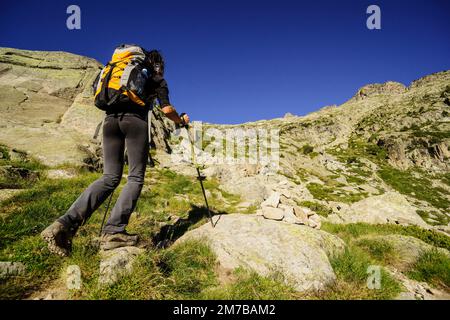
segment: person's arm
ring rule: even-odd
[[[173,121],[177,124],[181,124],[184,125],[189,123],[189,119],[190,120],[188,115],[183,113],[179,115],[173,106],[169,105],[165,105],[167,106],[161,108],[162,112],[164,113],[166,117]]]
[[[173,121],[177,124],[185,124],[189,123],[189,118],[187,114],[183,114],[179,115],[174,107],[170,104],[169,95],[169,91],[167,83],[164,79],[160,78],[161,79],[155,79],[159,84],[155,90],[158,98],[160,102],[162,112],[164,113],[166,117]]]

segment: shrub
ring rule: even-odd
[[[450,258],[442,252],[435,249],[432,249],[421,254],[417,261],[413,264],[411,269],[407,274],[413,279],[420,281],[424,281],[432,284],[436,286],[441,287],[450,288]]]

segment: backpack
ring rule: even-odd
[[[147,56],[147,52],[142,48],[136,45],[129,45],[125,44],[117,47],[114,52],[111,61],[104,67],[95,80],[93,85],[95,100],[95,106],[100,109],[106,111],[112,109],[115,105],[127,103],[132,103],[144,107],[148,104],[144,90],[146,81],[151,71],[150,62]]]

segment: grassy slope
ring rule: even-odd
[[[337,276],[337,282],[324,292],[311,293],[307,295],[297,293],[278,274],[268,277],[261,277],[254,273],[239,269],[235,271],[232,282],[221,284],[217,273],[215,256],[206,245],[193,241],[173,248],[156,250],[150,249],[137,261],[134,272],[109,288],[97,288],[99,257],[93,239],[97,234],[104,208],[100,208],[80,231],[74,242],[74,252],[70,258],[61,258],[50,255],[38,233],[68,208],[84,188],[97,178],[100,174],[81,171],[76,178],[61,180],[47,179],[44,173],[41,179],[29,188],[0,204],[0,209],[3,213],[0,223],[0,261],[22,261],[28,269],[24,276],[0,280],[0,298],[23,298],[35,291],[50,286],[53,280],[64,277],[64,271],[68,265],[78,264],[82,270],[83,290],[70,294],[73,299],[288,299],[383,299],[396,297],[401,287],[384,271],[381,290],[369,290],[366,285],[367,267],[373,264],[389,265],[389,250],[371,243],[372,250],[367,250],[368,244],[355,241],[358,237],[369,234],[389,234],[394,233],[412,235],[437,246],[449,248],[449,238],[439,234],[414,227],[388,226],[373,226],[362,224],[343,226],[325,224],[324,229],[343,238],[348,243],[348,251],[331,261]],[[158,232],[158,223],[164,221],[171,214],[176,213],[188,222],[182,231],[200,225],[207,220],[202,206],[201,194],[195,180],[167,170],[150,169],[147,178],[150,189],[145,191],[131,220],[129,230],[140,234],[148,240]],[[449,280],[441,275],[441,270],[448,270],[448,262],[445,257],[425,256],[409,269],[412,278],[428,280],[438,286],[446,286]],[[239,198],[223,193],[227,203],[214,196],[210,197],[214,212],[227,212],[232,211]],[[208,181],[207,187],[213,194],[220,189],[216,181]],[[431,271],[426,266],[438,260]]]
[[[239,281],[224,291],[217,287],[218,281],[215,271],[216,260],[214,255],[208,247],[201,243],[193,241],[170,249],[149,250],[137,261],[134,273],[108,288],[97,288],[99,258],[94,239],[97,234],[105,208],[102,206],[79,231],[74,240],[74,250],[70,258],[62,258],[51,255],[46,248],[46,244],[40,239],[39,232],[65,211],[85,188],[99,176],[99,174],[80,171],[76,178],[61,180],[48,179],[42,172],[41,179],[18,194],[0,204],[2,215],[0,222],[0,261],[16,261],[26,264],[26,271],[24,275],[0,280],[0,299],[17,299],[24,298],[35,291],[51,286],[54,280],[64,277],[64,270],[70,265],[79,265],[82,271],[83,289],[78,292],[73,292],[71,297],[75,299],[171,299],[220,298],[232,295],[236,297],[251,297],[255,289],[255,280],[260,288],[254,298],[271,296],[273,290],[272,281],[253,274],[239,273]],[[166,221],[170,215],[175,213],[187,222],[182,225],[181,232],[206,222],[206,213],[202,205],[202,195],[197,183],[193,178],[182,176],[168,170],[150,169],[146,179],[151,188],[143,193],[129,226],[129,231],[139,233],[151,245],[150,240],[159,230],[159,223]],[[212,210],[217,213],[235,211],[234,205],[239,201],[239,197],[222,192],[222,197],[218,197],[219,187],[215,181],[206,181],[206,188],[211,191],[210,202]],[[18,162],[13,163],[6,158],[1,163],[24,167],[31,166],[34,161]],[[32,169],[45,168],[33,164]],[[119,195],[116,191],[114,199]]]

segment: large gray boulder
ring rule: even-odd
[[[275,272],[283,274],[287,283],[292,284],[297,291],[319,290],[323,289],[335,280],[335,275],[328,259],[344,250],[344,241],[333,235],[301,225],[297,225],[265,219],[256,215],[231,214],[227,215],[216,216],[214,220],[219,219],[214,229],[209,223],[202,226],[183,235],[175,244],[192,239],[202,239],[208,243],[217,256],[218,261],[223,269],[230,270],[241,267],[256,271],[259,275],[268,276]]]
[[[397,192],[388,192],[378,196],[369,197],[343,208],[339,215],[334,214],[329,216],[328,220],[333,223],[360,223],[358,222],[373,224],[385,224],[389,223],[393,224],[416,225],[427,228],[427,224],[423,220],[416,212],[416,208],[411,205],[405,197]]]
[[[23,150],[50,165],[69,163],[81,164],[85,154],[75,146],[88,143],[104,114],[93,105],[91,84],[102,65],[93,59],[69,53],[61,52],[21,50],[10,48],[0,48],[0,111],[2,115],[0,119],[0,143]]]

